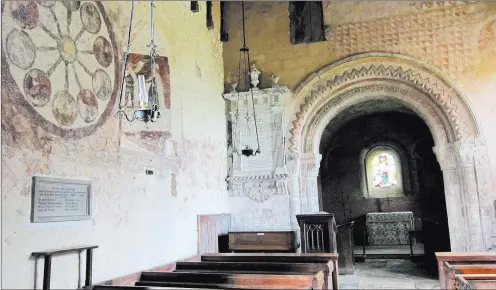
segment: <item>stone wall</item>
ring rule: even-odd
[[[474,133],[473,128],[456,128],[458,119],[470,115],[475,115],[478,138],[487,146],[491,179],[484,172],[484,184],[496,191],[496,135],[490,131],[496,111],[496,100],[493,96],[496,88],[496,63],[495,59],[496,27],[496,4],[489,2],[463,1],[415,1],[405,2],[369,1],[352,2],[330,1],[324,3],[324,23],[326,27],[326,41],[294,45],[290,44],[288,2],[254,2],[246,4],[246,39],[251,58],[262,73],[261,87],[270,87],[270,75],[280,76],[280,84],[287,86],[296,94],[296,99],[285,107],[286,137],[290,137],[288,145],[292,151],[306,152],[293,146],[306,146],[292,141],[313,142],[305,139],[306,130],[314,130],[303,127],[312,122],[314,111],[325,104],[324,97],[333,88],[345,88],[345,84],[363,75],[384,75],[384,80],[402,75],[418,84],[440,88],[438,84],[430,83],[426,76],[416,75],[414,67],[426,67],[442,76],[440,80],[457,89],[468,106],[456,104],[461,111],[446,110],[456,131]],[[229,41],[225,43],[223,52],[226,77],[230,75],[236,68],[239,47],[241,46],[241,6],[237,3],[229,3],[227,11],[227,22]],[[455,201],[447,207],[454,209],[467,208],[476,203],[469,200],[477,198],[476,190],[463,190],[470,193],[463,202]],[[304,188],[311,190],[317,186],[313,183],[295,183],[293,196],[301,195]],[[388,63],[387,57],[377,58],[379,51],[385,56],[395,54],[413,58],[407,61],[402,59],[393,64]],[[369,63],[352,67],[354,61],[361,58],[360,53],[370,56]],[[490,204],[493,211],[494,193],[483,196],[489,200],[477,205]],[[421,108],[424,103],[417,98],[411,98]],[[293,123],[296,111],[299,115],[297,122]],[[459,143],[471,142],[469,137]],[[494,222],[492,213],[486,216]],[[456,249],[471,248],[457,245]],[[386,72],[399,67],[399,71]],[[443,100],[441,106],[450,105]],[[466,228],[479,228],[473,224]],[[336,72],[343,67],[342,75]],[[466,245],[475,244],[471,239]],[[381,65],[373,66],[375,60]],[[348,64],[349,71],[343,73]],[[446,178],[448,184],[455,184]],[[225,78],[225,86],[230,82]],[[439,154],[438,159],[446,159]],[[465,212],[475,211],[475,207]],[[314,149],[307,145],[306,150]],[[347,57],[345,61],[337,62]],[[446,92],[445,88],[439,90]]]
[[[219,39],[220,15],[219,3],[214,3],[214,29],[206,29],[205,2],[200,2],[200,11],[192,14],[188,2],[155,2],[155,41],[162,60],[161,82],[164,95],[159,122],[146,124],[135,121],[132,125],[116,117],[118,89],[129,20],[130,2],[83,2],[80,7],[76,2],[40,2],[2,3],[2,208],[2,288],[32,289],[41,287],[43,262],[37,264],[38,274],[35,282],[35,262],[30,257],[30,252],[86,244],[95,244],[100,247],[94,251],[93,281],[98,282],[149,269],[196,254],[198,249],[197,215],[229,212],[225,179],[227,171],[225,104],[221,94],[223,90],[222,78],[223,74],[222,47]],[[30,222],[31,192],[31,179],[33,175],[80,178],[89,178],[92,182],[92,220],[35,224]],[[78,259],[77,254],[53,257],[51,289],[77,288]],[[131,52],[148,55],[149,29],[149,2],[137,1],[133,22]],[[66,33],[69,22],[69,37],[57,42]],[[153,170],[154,175],[145,175],[146,168]]]
[[[413,115],[402,113],[380,113],[367,116],[363,116],[344,125],[327,144],[321,144],[323,157],[319,173],[322,189],[321,193],[324,211],[335,213],[337,224],[354,220],[370,212],[412,211],[417,221],[422,218],[430,220],[440,220],[446,225],[446,215],[444,199],[442,174],[435,156],[432,151],[433,143],[432,137],[424,122],[419,118]],[[382,145],[391,146],[400,154],[403,182],[404,195],[399,197],[383,198],[366,197],[362,163],[365,156],[361,156],[362,150]]]

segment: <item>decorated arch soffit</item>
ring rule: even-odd
[[[454,142],[469,136],[476,136],[480,133],[476,119],[467,102],[459,89],[435,68],[425,63],[404,55],[388,53],[365,53],[348,57],[333,63],[307,78],[297,89],[295,93],[296,104],[295,117],[290,125],[289,151],[294,152],[318,152],[319,142],[325,127],[336,115],[345,110],[360,103],[375,100],[382,100],[399,102],[419,115],[428,124],[437,145]]]

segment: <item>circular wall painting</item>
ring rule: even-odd
[[[75,138],[89,135],[102,125],[111,114],[116,99],[119,64],[114,34],[107,16],[100,2],[88,1],[18,1],[2,3],[2,62],[9,64],[2,67],[2,74],[6,74],[4,79],[9,85],[9,97],[17,98],[29,108],[31,118],[35,118],[35,122],[50,132],[61,136]]]

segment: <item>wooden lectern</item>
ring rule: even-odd
[[[302,253],[337,253],[336,236],[337,228],[334,215],[326,212],[320,212],[313,214],[304,214],[296,215],[300,227],[301,241],[301,249]]]

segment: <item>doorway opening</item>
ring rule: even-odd
[[[412,111],[399,103],[391,101],[369,101],[356,105],[342,112],[327,125],[323,132],[319,150],[322,155],[319,173],[319,185],[321,206],[324,211],[334,213],[338,225],[353,222],[354,257],[359,261],[367,259],[412,259],[419,262],[419,265],[433,275],[437,274],[434,251],[450,251],[449,233],[442,171],[433,151],[434,141],[431,133],[425,122]]]

